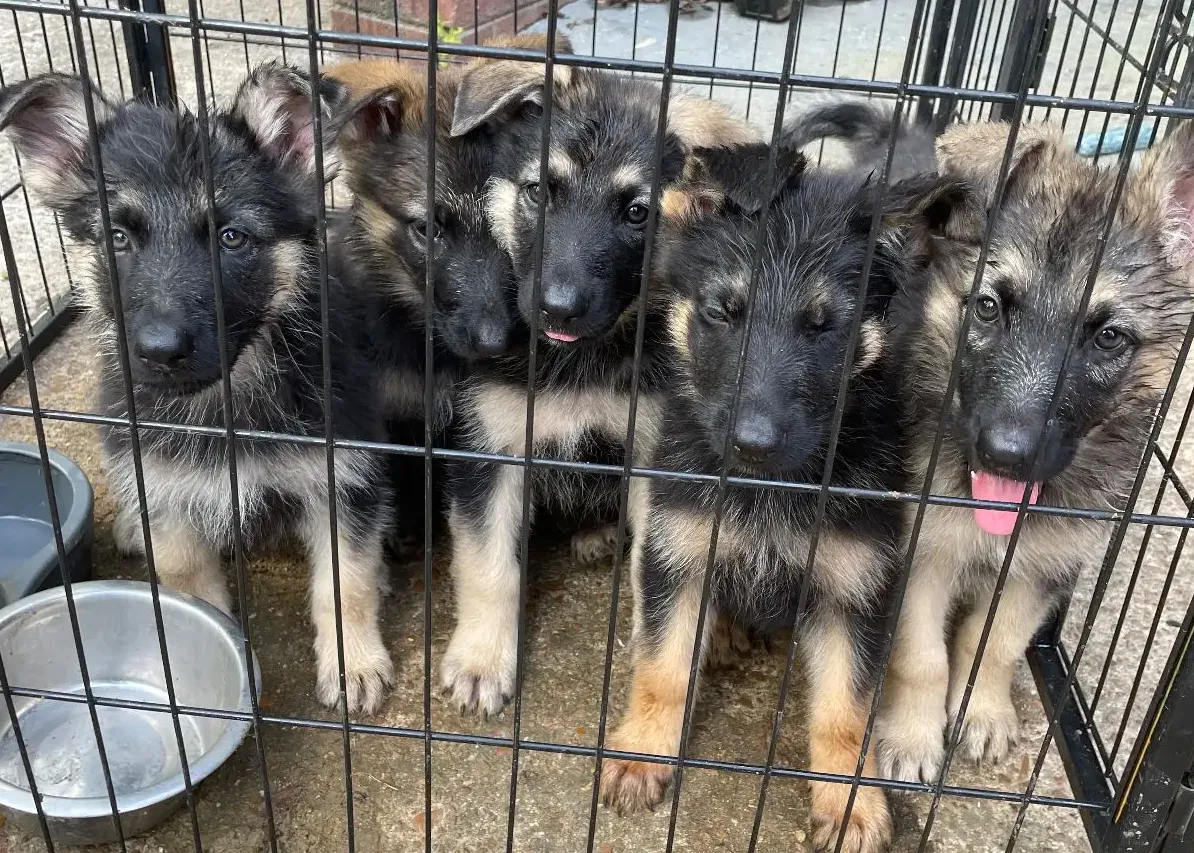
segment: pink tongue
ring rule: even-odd
[[[580,336],[567,333],[554,331],[545,330],[545,334],[551,339],[562,342],[574,342],[578,340]]]
[[[976,499],[1019,504],[1023,498],[1026,483],[1003,478],[984,472],[971,472],[972,496]],[[1009,536],[1012,532],[1017,518],[1017,511],[978,508],[974,509],[976,522],[982,530],[993,535]],[[1039,495],[1040,483],[1033,483],[1028,503],[1035,504]]]

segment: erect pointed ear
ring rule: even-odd
[[[1133,216],[1146,225],[1151,221],[1159,224],[1165,248],[1174,267],[1181,269],[1194,263],[1194,122],[1185,121],[1145,154],[1139,171],[1130,177],[1124,202],[1122,206],[1125,215]]]
[[[377,141],[392,139],[401,133],[410,120],[408,93],[398,87],[390,87],[371,92],[356,102],[347,105],[338,112],[331,125],[331,131],[345,150]]]
[[[72,197],[88,190],[88,184],[84,177],[84,165],[88,158],[89,135],[86,114],[86,85],[77,77],[49,72],[0,90],[0,130],[8,135],[23,161],[23,175],[27,185],[50,207],[62,206]],[[115,110],[93,87],[91,91],[97,126],[109,119]]]
[[[277,62],[268,62],[256,67],[242,84],[234,100],[231,115],[246,125],[263,151],[284,168],[291,169],[310,175],[315,172],[315,126],[312,102],[312,82],[307,74],[293,67]],[[347,97],[347,88],[340,83],[325,77],[318,81],[318,107],[323,123],[327,124]],[[338,166],[338,157],[334,146],[326,146],[324,152],[325,178],[331,178]]]
[[[708,184],[727,201],[748,214],[760,213],[786,187],[796,183],[806,166],[806,157],[797,150],[781,145],[777,153],[775,172],[769,183],[768,168],[769,146],[762,143],[748,145],[699,149],[694,154],[699,165],[698,178]]]
[[[539,63],[481,58],[470,62],[462,72],[454,106],[450,136],[457,137],[464,135],[486,123],[501,123],[527,105],[542,105],[545,74],[545,66]],[[547,41],[543,35],[523,35],[493,41],[490,45],[542,51],[546,57]],[[553,86],[558,93],[571,85],[574,75],[572,67],[556,64],[553,68]],[[564,35],[556,35],[556,54],[573,52],[570,41]]]

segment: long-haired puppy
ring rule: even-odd
[[[452,135],[485,132],[495,145],[494,168],[486,199],[486,216],[515,268],[518,308],[525,323],[537,318],[541,341],[536,355],[534,453],[563,459],[617,462],[622,457],[628,422],[635,333],[639,293],[661,91],[655,86],[599,71],[554,67],[548,178],[539,182],[544,66],[527,62],[480,62],[462,79],[454,107]],[[458,707],[496,714],[512,692],[515,682],[523,468],[471,461],[451,463],[448,482],[457,624],[441,668],[442,685]],[[524,347],[478,364],[457,398],[457,441],[472,450],[518,455],[525,451],[528,357]],[[666,137],[660,180],[665,189],[679,179],[694,138],[720,127],[729,142],[753,135],[713,103],[677,97]],[[613,478],[564,476],[537,471],[533,478],[534,503],[590,510],[617,497]],[[663,378],[659,322],[649,322],[642,362],[636,448],[650,447],[658,410],[655,398]],[[541,295],[533,302],[535,231],[540,203],[545,205]],[[697,114],[711,117],[707,125],[695,121]]]
[[[823,478],[842,370],[849,370],[849,385],[832,472],[832,485],[885,491],[903,487],[893,365],[899,357],[886,346],[885,313],[892,294],[920,272],[922,223],[945,186],[931,179],[890,192],[867,279],[863,280],[869,231],[877,202],[876,184],[855,175],[806,169],[802,154],[780,148],[775,184],[766,185],[768,149],[759,145],[698,153],[720,201],[670,237],[658,274],[673,291],[666,324],[676,377],[663,409],[661,434],[650,468],[715,473],[815,484]],[[695,641],[716,500],[715,484],[654,479],[632,483],[633,502],[634,667],[626,716],[609,741],[615,750],[675,756],[679,746],[693,645],[704,660],[716,615],[767,628],[795,623],[808,674],[810,765],[813,771],[852,775],[857,765],[877,678],[902,515],[897,504],[830,497],[821,523],[814,562],[808,564],[819,496],[815,493],[731,486],[725,497],[704,637]],[[882,790],[863,786],[844,825],[848,783],[812,783],[812,840],[817,849],[833,849],[841,832],[845,851],[879,851],[891,838],[891,823]],[[605,803],[624,813],[661,802],[673,769],[667,764],[606,760],[601,784]],[[768,212],[737,416],[726,453],[759,221]],[[857,312],[862,330],[852,354],[848,350]],[[800,589],[805,581],[809,592],[801,610]],[[870,754],[863,773],[876,775]]]
[[[1185,125],[1147,154],[1140,170],[1128,177],[1086,308],[1078,315],[1111,203],[1117,175],[1080,159],[1050,127],[1026,125],[1019,130],[1003,197],[993,210],[996,181],[1008,141],[1007,124],[980,124],[950,128],[937,143],[940,170],[971,185],[975,198],[946,215],[925,289],[903,293],[892,306],[903,360],[902,392],[910,436],[908,456],[913,490],[921,490],[942,413],[945,431],[931,485],[932,493],[1016,504],[1123,510],[1194,305],[1189,276],[1194,223],[1194,129]],[[993,508],[971,509],[929,505],[915,548],[878,728],[882,770],[894,777],[935,782],[945,754],[943,730],[957,714],[1018,514]],[[975,760],[1002,758],[1018,734],[1018,718],[1009,694],[1016,665],[1033,635],[1070,594],[1079,571],[1100,561],[1111,526],[1102,522],[1029,513],[1025,516],[961,732],[961,754]],[[975,276],[981,240],[989,227],[991,243],[964,340],[954,353]],[[956,389],[948,401],[945,396],[953,358],[961,359]],[[1049,410],[1070,341],[1074,343],[1051,418]],[[947,651],[947,620],[957,614],[952,660]]]
[[[212,427],[224,425],[221,367],[200,124],[194,115],[137,102],[114,104],[92,91],[112,231],[102,233],[96,165],[89,142],[84,83],[74,77],[48,73],[0,91],[0,124],[23,158],[25,179],[44,204],[54,210],[87,258],[81,290],[101,359],[100,406],[106,415],[127,416],[105,240],[112,241],[136,410],[141,419]],[[212,113],[207,131],[215,191],[216,240],[227,333],[224,348],[230,368],[232,423],[238,428],[317,436],[325,435],[316,206],[322,187],[316,183],[311,80],[285,65],[265,64],[252,71],[229,110]],[[340,696],[331,552],[338,550],[349,710],[371,712],[379,706],[391,676],[391,661],[381,639],[378,616],[381,552],[390,498],[380,459],[359,450],[338,450],[335,461],[337,541],[330,534],[327,464],[323,447],[241,440],[235,445],[240,509],[249,541],[289,521],[309,552],[319,700],[332,706]],[[156,569],[164,583],[230,610],[220,555],[234,539],[227,445],[223,437],[157,430],[141,430],[146,497]],[[336,438],[383,439],[372,391],[374,368],[358,342],[359,318],[335,278],[329,282],[333,377],[330,395]],[[103,430],[104,467],[120,513],[119,543],[127,551],[142,550],[130,434],[123,428]],[[327,119],[343,96],[340,86],[320,83],[318,105]]]

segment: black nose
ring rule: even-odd
[[[734,454],[739,461],[749,464],[763,464],[779,448],[780,434],[775,424],[766,416],[753,413],[741,413],[738,418],[735,429],[733,444]]]
[[[559,320],[568,320],[579,316],[585,311],[579,288],[571,284],[545,283],[541,298],[541,305],[544,312],[552,318]]]
[[[982,428],[977,436],[976,449],[981,462],[994,468],[1015,469],[1026,469],[1032,462],[1035,454],[1037,442],[1041,434],[1041,425],[1036,424],[1012,422],[992,425]]]
[[[494,322],[482,323],[478,329],[475,345],[477,352],[484,356],[493,356],[505,352],[508,346],[508,329],[505,324]]]
[[[153,322],[140,327],[135,335],[134,350],[138,358],[150,363],[166,366],[176,366],[190,356],[193,350],[193,340],[185,330],[166,322]]]

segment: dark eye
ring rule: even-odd
[[[728,325],[729,321],[729,314],[723,306],[715,303],[708,303],[701,306],[699,310],[700,315],[707,323],[714,324]]]
[[[442,236],[442,229],[439,223],[434,222],[430,223],[423,219],[415,220],[410,223],[411,235],[415,243],[421,246],[425,247],[429,240],[436,241],[440,240]]]
[[[1128,343],[1128,336],[1120,330],[1110,326],[1104,326],[1095,334],[1095,345],[1101,350],[1108,352],[1114,352],[1123,348]]]
[[[989,323],[998,320],[1001,312],[999,302],[994,298],[988,295],[980,295],[975,302],[974,314],[981,321]]]
[[[236,251],[244,247],[248,239],[245,233],[233,228],[225,228],[220,231],[219,238],[220,247],[228,251]]]
[[[819,334],[827,330],[829,323],[827,314],[824,309],[819,308],[808,311],[804,316],[802,326],[805,333],[812,335]]]
[[[639,203],[633,203],[626,208],[623,215],[626,222],[633,226],[639,227],[646,224],[649,214],[649,209],[646,205]]]
[[[117,252],[128,251],[131,247],[131,240],[128,235],[124,230],[113,228],[110,233],[110,237],[112,242],[113,250]]]
[[[522,190],[531,203],[538,204],[541,198],[541,185],[537,182],[531,182],[524,184]]]

